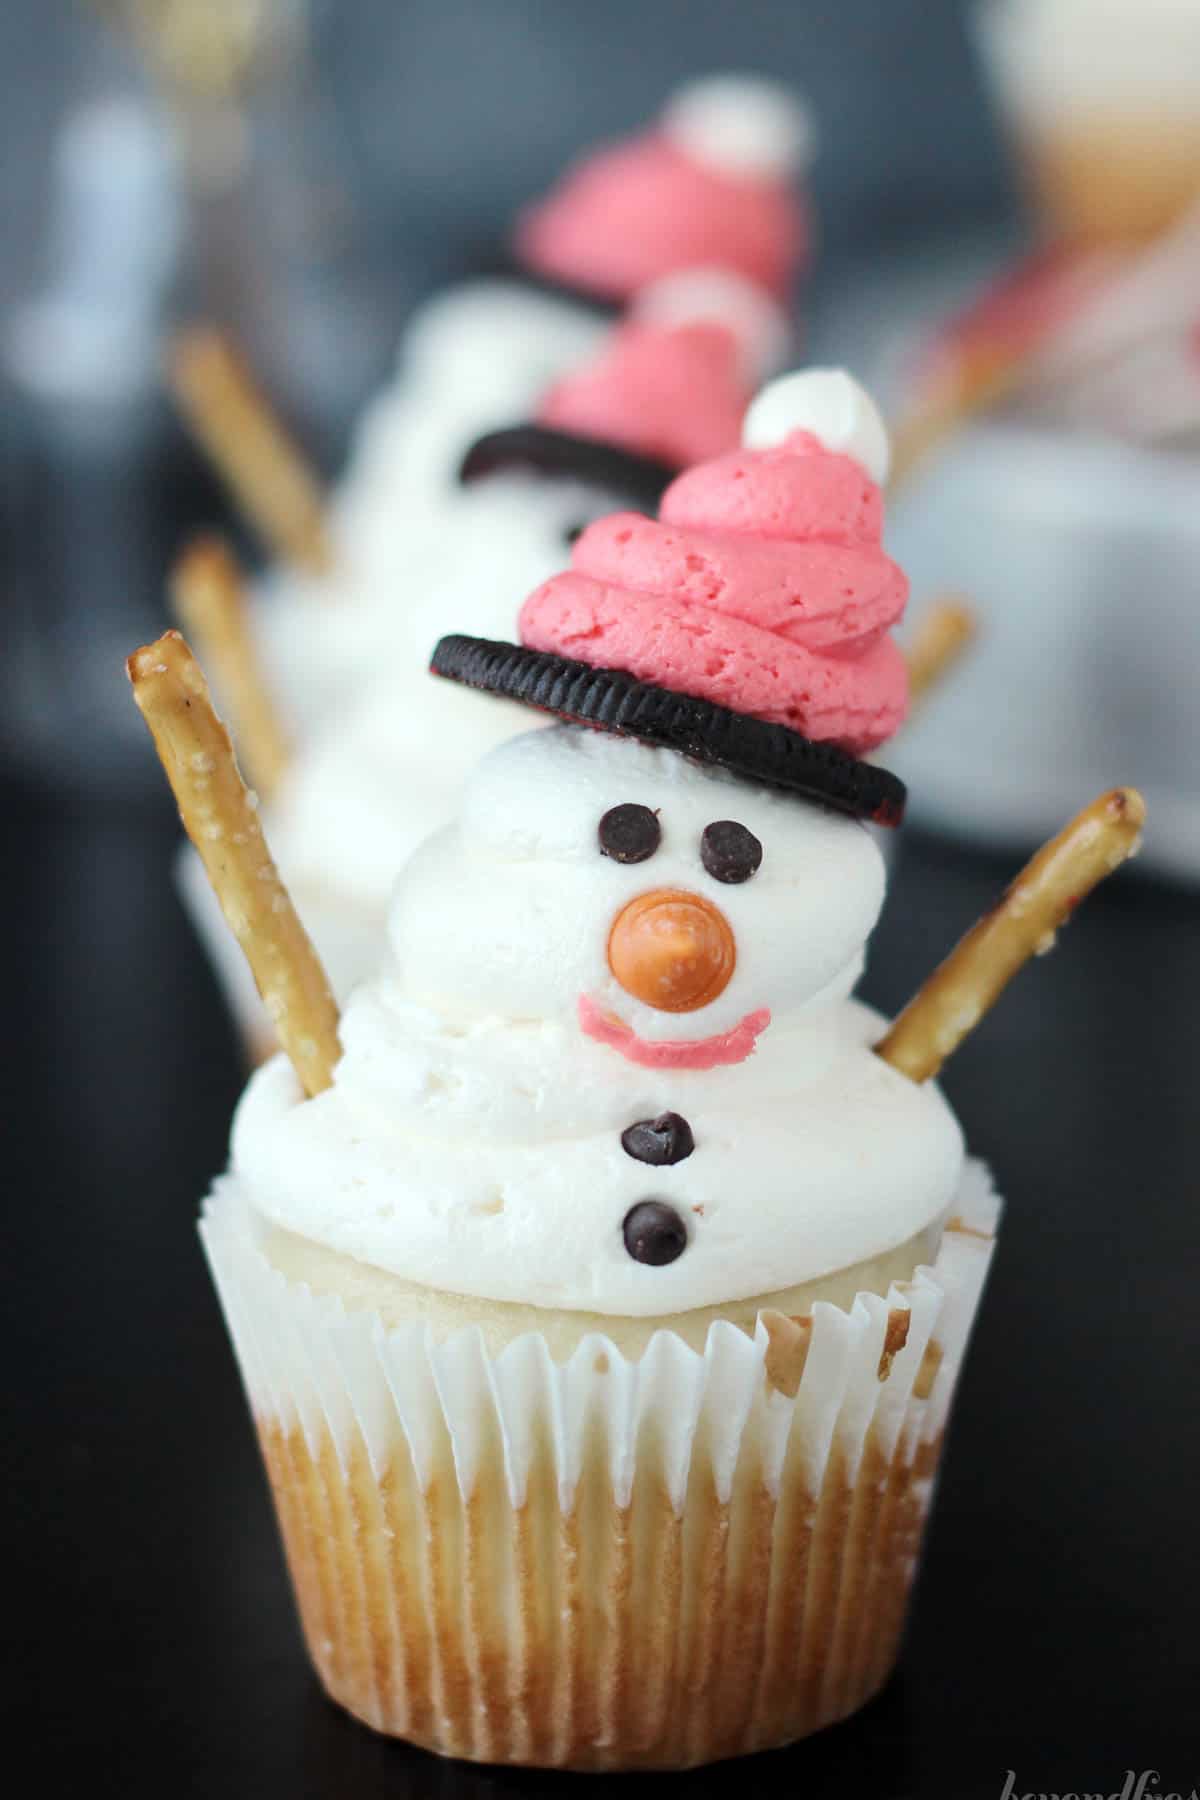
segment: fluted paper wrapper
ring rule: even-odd
[[[712,1326],[702,1355],[662,1330],[630,1361],[604,1335],[586,1335],[566,1363],[554,1363],[540,1334],[523,1335],[492,1355],[476,1328],[436,1341],[427,1324],[395,1327],[287,1280],[260,1251],[235,1183],[218,1185],[201,1228],[259,1431],[309,1651],[327,1692],[366,1724],[442,1753],[475,1760],[583,1768],[681,1767],[786,1743],[854,1711],[884,1684],[896,1654],[951,1398],[987,1270],[999,1207],[983,1169],[969,1166],[936,1262],[883,1295],[861,1293],[848,1311],[820,1302],[802,1322],[764,1313],[753,1337],[726,1323]]]

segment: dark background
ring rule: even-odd
[[[462,1769],[374,1739],[321,1700],[300,1648],[255,1447],[193,1229],[198,1198],[221,1161],[241,1074],[229,1025],[169,883],[176,827],[137,733],[120,748],[74,684],[99,593],[128,648],[161,608],[157,589],[173,545],[219,505],[205,474],[162,418],[136,449],[62,442],[61,423],[15,391],[6,394],[2,534],[5,626],[43,621],[57,753],[10,733],[0,780],[7,849],[0,903],[9,1042],[3,1093],[10,1151],[5,1296],[8,1425],[1,1497],[9,1742],[27,1747],[40,1791],[91,1795],[314,1796],[558,1794],[573,1779]],[[1098,894],[1053,957],[1031,969],[950,1067],[946,1087],[1009,1200],[1000,1251],[965,1380],[901,1673],[863,1716],[791,1752],[655,1784],[682,1793],[756,1792],[971,1800],[1017,1790],[1120,1793],[1126,1770],[1159,1772],[1149,1791],[1200,1787],[1196,1409],[1198,1204],[1194,1144],[1200,1040],[1197,898],[1133,873]],[[792,0],[790,4],[366,1],[318,7],[317,60],[361,207],[371,278],[397,328],[410,299],[452,271],[585,140],[639,121],[679,75],[731,64],[775,71],[808,90],[819,112],[823,147],[814,179],[825,247],[814,299],[828,306],[847,270],[876,251],[1005,221],[1013,202],[998,139],[985,117],[954,0]],[[63,5],[6,0],[0,10],[0,305],[27,291],[40,266],[47,152],[60,111],[110,65],[82,16]],[[904,843],[866,992],[894,1008],[995,894],[1012,865],[920,837]],[[126,706],[116,662],[99,673],[115,709]],[[332,465],[337,423],[318,446]]]

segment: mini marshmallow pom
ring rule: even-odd
[[[737,177],[790,178],[806,169],[812,158],[815,132],[809,110],[782,86],[758,76],[728,74],[699,79],[676,91],[660,116],[663,132],[698,161]]]
[[[736,339],[747,378],[754,383],[763,380],[782,365],[791,342],[791,330],[781,309],[755,284],[729,270],[709,265],[679,271],[648,285],[634,300],[630,316],[636,321],[670,329],[697,323],[725,325]]]
[[[743,427],[743,445],[751,450],[776,448],[797,431],[812,433],[826,449],[853,458],[879,487],[886,483],[890,464],[890,446],[886,427],[871,397],[845,370],[816,368],[798,371],[771,382],[756,397],[747,412]]]

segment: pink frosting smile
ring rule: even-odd
[[[617,445],[683,467],[721,454],[738,443],[744,414],[752,396],[735,332],[721,323],[699,321],[673,327],[633,320],[618,329],[604,353],[593,363],[560,379],[546,394],[537,412],[541,424]]]
[[[757,176],[740,176],[700,163],[664,135],[652,133],[606,149],[578,164],[548,197],[525,212],[518,224],[516,253],[527,266],[547,276],[612,299],[626,299],[651,282],[685,267],[716,266],[734,270],[771,293],[785,295],[806,248],[807,223],[800,205],[785,182]]]
[[[576,540],[570,570],[548,580],[525,603],[519,624],[524,644],[603,668],[620,668],[640,679],[785,726],[860,755],[882,743],[904,719],[908,683],[902,654],[887,632],[904,612],[908,580],[882,549],[882,505],[879,489],[853,459],[826,451],[807,433],[796,432],[775,450],[733,452],[685,472],[666,492],[659,522],[624,513],[598,520]]]
[[[586,1035],[612,1048],[634,1064],[647,1068],[704,1070],[743,1062],[754,1052],[757,1038],[767,1029],[771,1019],[770,1010],[763,1008],[748,1014],[731,1030],[699,1040],[643,1040],[628,1025],[602,1012],[592,999],[586,995],[579,998],[578,1013],[580,1027]]]

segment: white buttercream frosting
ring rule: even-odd
[[[884,876],[879,850],[865,828],[782,794],[694,764],[674,753],[565,726],[516,738],[479,764],[467,785],[458,822],[421,847],[396,891],[388,931],[405,996],[451,1020],[468,1021],[481,1015],[574,1021],[579,997],[584,994],[649,1040],[685,1040],[721,1034],[764,1006],[778,1016],[800,1010],[835,982],[848,992],[861,968],[861,952],[883,902]],[[639,893],[659,889],[697,892],[718,904],[738,940],[736,969],[723,994],[699,1013],[663,1013],[619,989],[606,961],[609,927],[623,904]],[[763,867],[743,885],[719,884],[700,863],[700,836],[709,822],[736,818],[764,844]],[[662,843],[651,859],[625,866],[597,852],[597,824],[606,811],[627,802],[657,811]]]
[[[405,1279],[454,1293],[625,1316],[657,1316],[787,1288],[895,1248],[938,1221],[962,1169],[959,1130],[935,1087],[916,1088],[870,1053],[881,1021],[847,998],[884,893],[879,853],[864,827],[812,805],[629,741],[560,726],[516,739],[491,754],[468,782],[459,819],[414,856],[395,888],[387,972],[352,998],[343,1016],[344,1056],[330,1091],[304,1102],[286,1063],[276,1060],[252,1081],[235,1122],[234,1167],[259,1213],[283,1229]],[[606,950],[613,917],[634,896],[662,886],[692,891],[723,912],[738,948],[735,975],[717,1000],[689,1014],[664,1014],[631,999],[609,973]],[[647,1040],[705,1040],[761,1008],[772,1018],[747,1061],[706,1070],[641,1067],[581,1032],[577,1005],[585,995]],[[648,1197],[670,1202],[687,1225],[688,1246],[674,1262],[655,1268],[630,1258],[620,1228],[630,1206]],[[702,869],[699,835],[713,819],[736,819],[761,839],[762,867],[742,885],[719,884]],[[601,814],[626,801],[658,811],[662,845],[650,860],[631,866],[601,856],[596,833]],[[623,1151],[621,1131],[667,1110],[682,1114],[694,1129],[695,1152],[672,1167],[647,1167]]]
[[[513,282],[483,281],[454,288],[417,310],[403,340],[396,375],[368,408],[357,432],[345,475],[330,497],[330,525],[336,560],[334,573],[320,581],[277,567],[258,586],[252,613],[270,681],[295,737],[304,738],[391,660],[431,645],[413,636],[412,618],[433,592],[470,607],[472,589],[458,580],[459,571],[481,566],[484,551],[471,532],[486,510],[457,484],[462,456],[480,434],[527,418],[550,382],[594,353],[610,326],[586,310]],[[508,511],[493,503],[485,519],[496,556],[536,583],[560,567],[565,547],[561,535],[545,536],[561,514],[560,495],[538,508],[535,482],[507,490]],[[502,608],[501,635],[509,634],[526,588]],[[530,542],[553,543],[553,560],[530,561],[525,548]],[[462,610],[440,630],[464,627]],[[593,500],[585,518],[606,508]],[[529,497],[532,516],[521,505]]]
[[[428,673],[434,644],[449,631],[511,641],[521,604],[529,593],[563,566],[572,533],[613,507],[613,497],[578,482],[545,480],[534,474],[505,470],[458,490],[454,521],[437,558],[418,564],[409,580],[385,588],[366,619],[314,601],[302,644],[288,643],[283,596],[272,618],[279,628],[276,656],[314,656],[313,678],[345,676],[355,632],[369,632],[375,648],[372,680],[359,671],[360,692],[353,705],[331,706],[326,720],[304,740],[266,816],[267,835],[276,859],[302,910],[308,894],[341,899],[381,947],[386,902],[398,869],[416,846],[455,815],[467,774],[488,750],[537,724],[537,715],[518,705],[482,699]],[[335,991],[348,991],[333,969]]]

